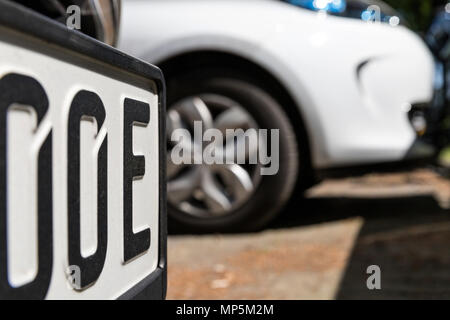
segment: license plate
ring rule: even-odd
[[[164,84],[159,69],[125,55],[114,49],[10,2],[0,0],[0,299],[67,299],[164,298],[166,285],[165,257],[166,253],[164,165],[165,150],[164,133]]]

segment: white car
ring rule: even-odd
[[[254,128],[280,129],[280,167],[277,175],[261,176],[254,166],[230,165],[176,165],[168,160],[168,199],[170,226],[200,232],[237,231],[262,228],[277,214],[294,193],[305,189],[317,181],[318,174],[343,169],[432,157],[435,152],[433,145],[422,142],[427,129],[426,114],[433,96],[434,63],[432,55],[421,38],[407,27],[395,11],[380,1],[310,0],[238,0],[124,0],[119,49],[159,66],[164,72],[168,89],[168,138],[174,128],[192,128],[193,120],[202,120],[205,127]]]

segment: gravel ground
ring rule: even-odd
[[[273,223],[269,230],[253,234],[198,236],[170,236],[168,246],[169,264],[168,287],[168,299],[353,299],[364,298],[417,299],[450,298],[450,217],[448,209],[450,201],[450,181],[428,170],[419,170],[414,172],[382,175],[374,174],[358,178],[326,181],[308,192],[306,199],[298,200],[289,206],[278,220]],[[366,286],[366,268],[374,264],[381,267],[381,290],[368,290]]]

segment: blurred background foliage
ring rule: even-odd
[[[385,0],[384,2],[388,3],[392,7],[398,10],[403,16],[407,21],[410,26],[415,30],[419,32],[425,33],[428,29],[438,9],[446,5],[448,1],[444,0]]]

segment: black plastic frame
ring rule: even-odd
[[[5,0],[0,0],[0,26],[15,30],[26,35],[34,37],[56,46],[69,50],[75,53],[95,60],[93,64],[105,65],[125,71],[140,78],[144,78],[149,80],[157,86],[159,106],[159,257],[158,268],[135,286],[118,298],[121,299],[165,299],[167,287],[167,226],[166,203],[166,119],[166,93],[164,77],[160,69],[154,66],[125,54],[109,46],[79,32],[70,30],[63,25],[29,9],[15,3]]]

